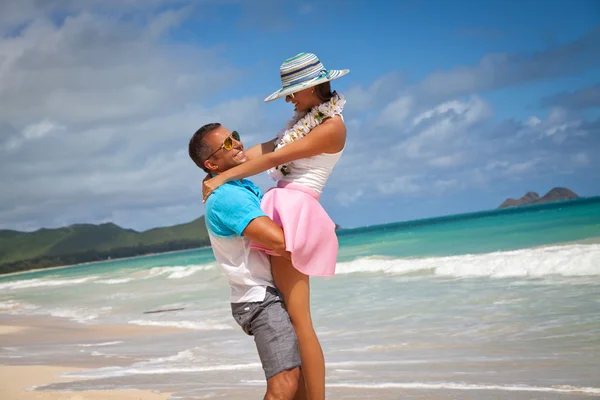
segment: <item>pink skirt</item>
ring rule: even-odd
[[[316,191],[300,184],[288,183],[279,181],[278,186],[267,191],[262,199],[261,208],[274,222],[283,228],[286,244],[286,249],[291,253],[293,266],[302,273],[311,276],[334,276],[338,249],[338,242],[334,223],[319,202],[319,195]],[[265,252],[270,255],[278,255],[256,242],[251,242],[251,248]]]

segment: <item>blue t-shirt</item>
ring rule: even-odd
[[[259,205],[263,195],[260,189],[249,180],[244,179],[229,182],[216,189],[208,198],[206,202],[206,224],[208,229],[213,235],[221,237],[228,237],[236,235],[243,236],[242,233],[250,222],[254,219],[265,215]]]
[[[271,271],[269,259],[265,253],[250,249],[250,240],[243,236],[243,232],[251,221],[259,217],[265,216],[260,207],[262,196],[261,190],[250,181],[245,179],[241,181],[232,181],[217,188],[207,199],[205,219],[213,252],[222,271],[228,278],[231,290],[230,299],[231,303],[259,302],[264,300],[267,286],[274,286]]]

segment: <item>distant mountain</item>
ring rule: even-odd
[[[103,259],[125,257],[206,246],[210,244],[203,216],[191,222],[168,227],[156,228],[141,232],[122,228],[112,223],[98,225],[88,224],[78,224],[56,229],[40,229],[34,232],[21,232],[9,230],[0,230],[0,273],[14,272],[23,270],[103,260]]]
[[[539,204],[560,201],[570,200],[579,198],[579,196],[570,190],[565,188],[557,187],[552,189],[545,195],[541,198],[536,192],[527,192],[524,196],[517,200],[509,198],[502,203],[498,208],[501,209],[505,208],[529,205]]]

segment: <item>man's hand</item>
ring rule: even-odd
[[[284,233],[282,229],[269,218],[264,216],[253,219],[247,226],[243,232],[243,235],[273,251],[286,259],[291,260],[291,254],[286,249]]]

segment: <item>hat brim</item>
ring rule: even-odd
[[[294,85],[285,89],[282,88],[265,98],[264,102],[269,102],[296,92],[303,90],[307,88],[313,87],[325,82],[331,81],[339,78],[345,75],[351,71],[348,68],[343,70],[329,70],[327,75],[324,75],[302,83]]]

